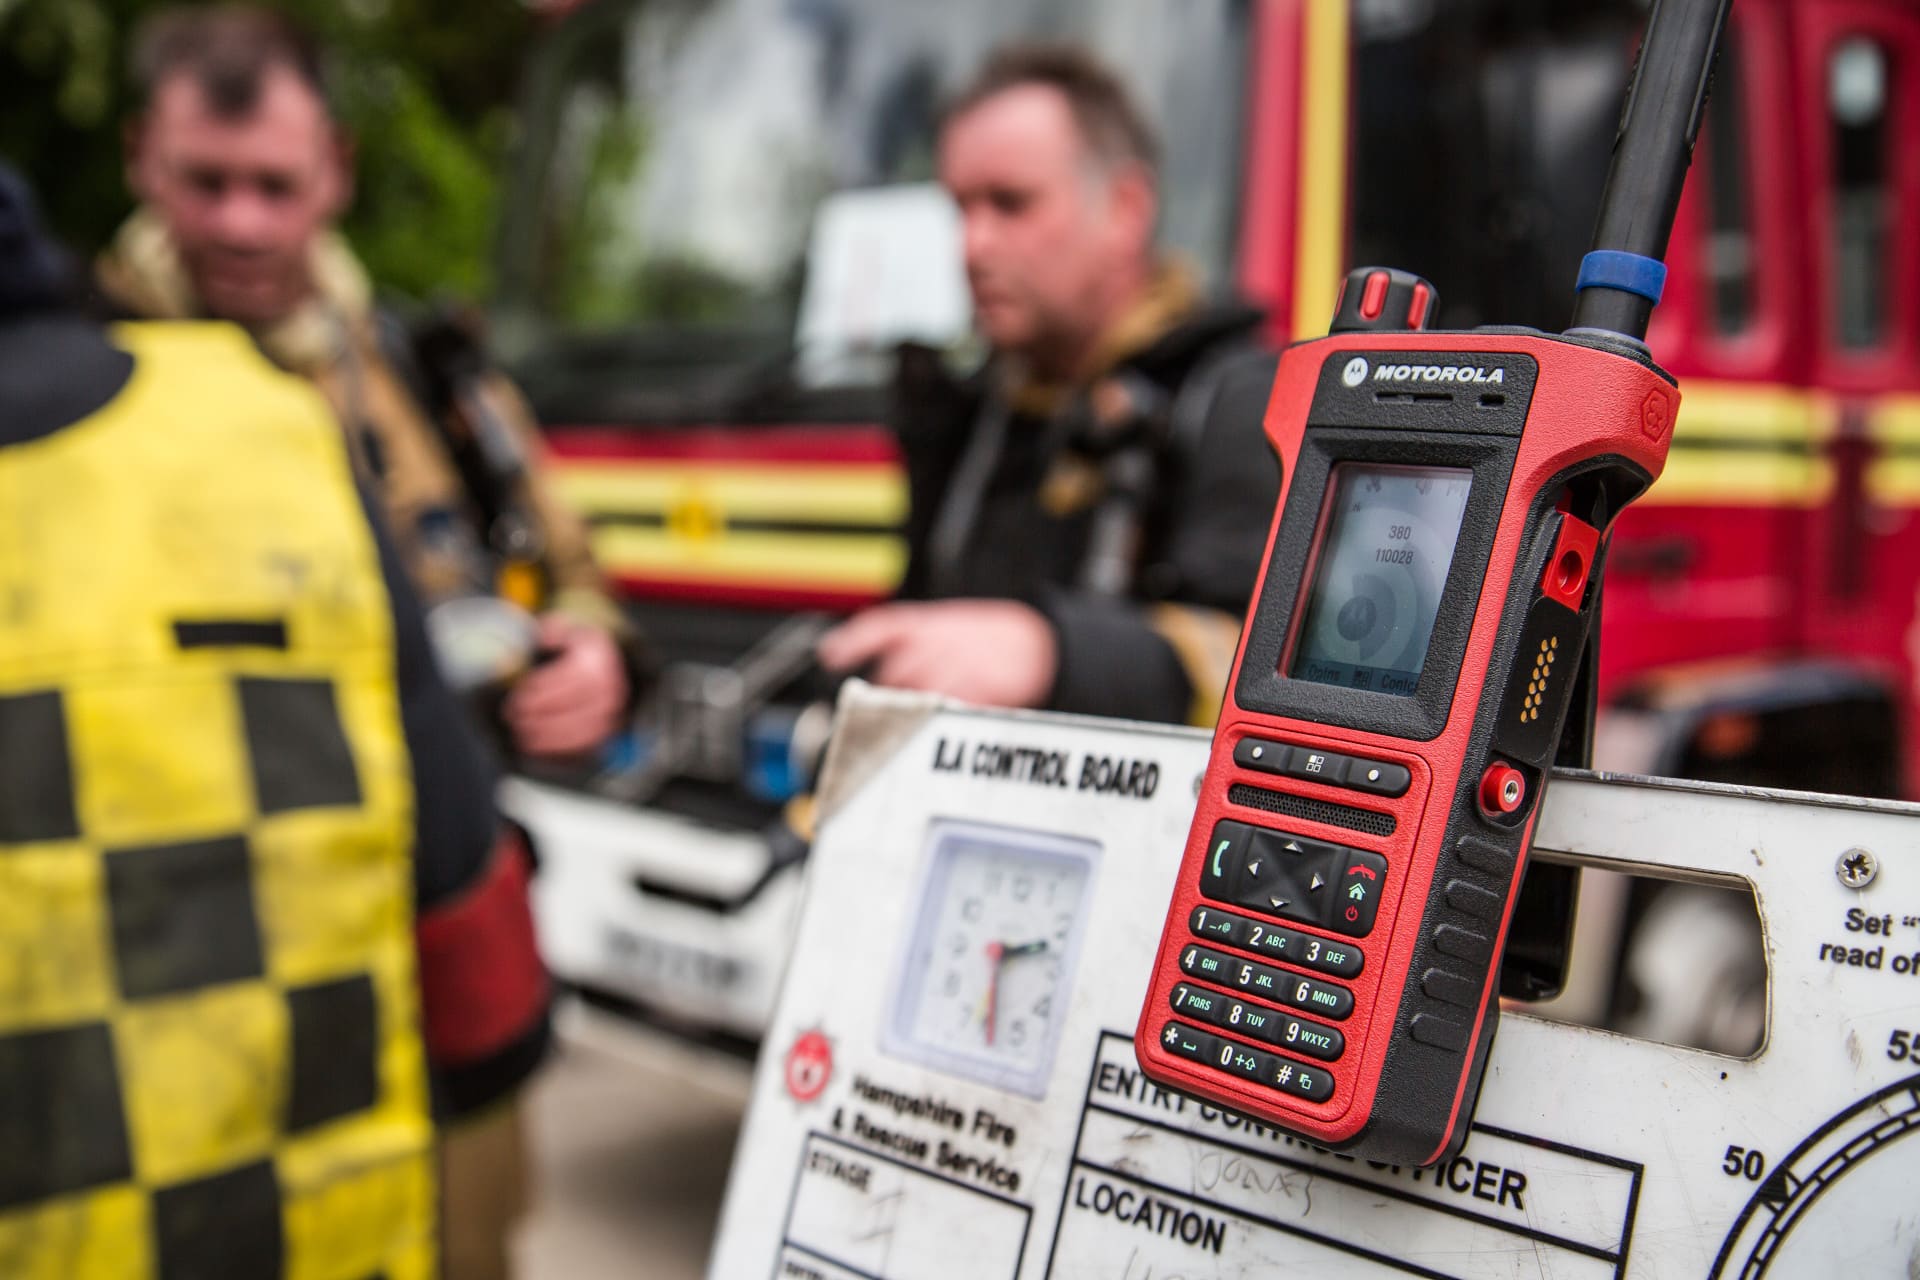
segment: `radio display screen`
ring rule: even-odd
[[[1335,467],[1330,484],[1333,496],[1321,517],[1325,523],[1287,676],[1305,681],[1410,697],[1419,680],[1459,534],[1471,483],[1471,473],[1464,469],[1344,463]]]

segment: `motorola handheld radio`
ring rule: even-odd
[[[1284,353],[1265,418],[1285,479],[1258,591],[1246,623],[1135,1041],[1149,1078],[1331,1148],[1416,1166],[1448,1157],[1464,1142],[1498,1013],[1496,976],[1534,822],[1598,608],[1598,582],[1611,520],[1660,474],[1680,396],[1640,342],[1664,278],[1663,257],[1730,0],[1662,0],[1654,6],[1623,114],[1594,244],[1581,269],[1573,328],[1559,336],[1526,329],[1422,332],[1438,301],[1427,282],[1400,272],[1365,268],[1349,274],[1330,334]]]

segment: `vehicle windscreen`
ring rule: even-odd
[[[1570,321],[1578,265],[1590,244],[1643,5],[1626,0],[1356,0],[1353,9],[1354,62],[1348,262],[1385,264],[1413,271],[1434,282],[1440,296],[1439,328],[1522,325],[1558,331]]]
[[[1239,190],[1248,0],[684,0],[600,1],[557,28],[537,59],[519,174],[503,231],[495,342],[546,416],[665,421],[722,415],[750,421],[757,399],[777,398],[781,417],[803,411],[801,385],[878,383],[885,362],[827,365],[828,373],[804,378],[802,311],[823,202],[843,194],[932,180],[937,113],[995,46],[1017,38],[1084,43],[1119,69],[1164,137],[1162,243],[1192,260],[1211,285],[1230,280]],[[967,325],[962,289],[950,332],[913,335],[941,346],[964,341]]]

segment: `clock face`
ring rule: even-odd
[[[915,931],[908,943],[886,1040],[888,1051],[1037,1096],[1042,1094],[1066,1008],[1097,847],[1089,842],[971,824],[936,822]]]

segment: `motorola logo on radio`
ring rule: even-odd
[[[1466,383],[1505,383],[1505,369],[1496,367],[1491,369],[1476,366],[1425,365],[1381,365],[1373,371],[1373,381],[1412,381]],[[1357,385],[1352,362],[1345,371],[1348,386]],[[1364,362],[1355,361],[1363,366],[1360,376],[1364,377]]]
[[[1367,361],[1363,357],[1355,356],[1348,362],[1343,371],[1343,383],[1348,387],[1358,387],[1365,379],[1369,369]]]

